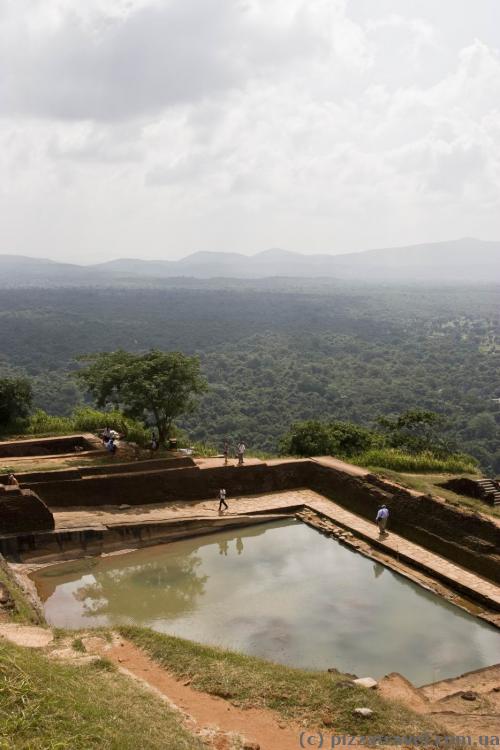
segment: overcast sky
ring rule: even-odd
[[[500,0],[0,0],[0,253],[24,254],[85,263],[120,257],[177,258],[199,249],[252,253],[275,246],[303,252],[339,252],[469,236],[500,240]]]

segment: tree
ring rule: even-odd
[[[483,412],[474,416],[469,420],[468,427],[469,430],[474,437],[487,440],[494,440],[498,430],[496,421],[492,414],[486,413]]]
[[[32,403],[32,389],[30,381],[25,378],[0,378],[0,427],[6,426],[13,423],[18,420],[26,418],[29,414]]]
[[[344,457],[349,457],[363,452],[374,446],[378,441],[377,434],[363,427],[347,422],[336,421],[326,422],[315,420],[302,421],[292,425],[291,430],[283,437],[280,445],[282,454],[286,454],[306,456],[317,455],[338,455]]]
[[[79,359],[89,364],[76,374],[83,382],[99,407],[113,406],[122,410],[125,415],[136,419],[151,420],[157,426],[160,444],[169,436],[175,419],[193,410],[196,402],[196,396],[204,392],[207,387],[205,379],[201,376],[199,358],[190,357],[178,352],[164,352],[157,350],[152,350],[145,354],[134,354],[121,350],[115,352],[92,354]]]
[[[430,411],[419,409],[412,409],[404,412],[396,418],[379,417],[378,423],[386,433],[388,442],[391,447],[398,448],[413,453],[429,450],[438,453],[450,453],[451,446],[447,445],[439,433],[439,429],[443,427],[444,421],[440,415]]]

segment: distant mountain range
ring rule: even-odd
[[[92,285],[153,283],[160,280],[179,278],[213,279],[217,278],[236,279],[261,279],[275,277],[306,279],[331,279],[368,282],[473,283],[500,283],[500,242],[483,241],[472,238],[464,238],[459,240],[401,247],[371,250],[341,255],[304,255],[276,248],[270,249],[251,256],[234,253],[198,252],[177,261],[151,261],[136,259],[120,259],[90,266],[84,266],[22,256],[0,255],[0,286],[5,287],[60,285]]]

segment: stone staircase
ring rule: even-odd
[[[500,481],[485,478],[479,479],[464,477],[456,477],[440,485],[459,494],[479,499],[491,506],[500,506]]]
[[[492,479],[479,479],[481,480],[476,480],[479,490],[483,499],[489,504],[495,506],[500,506],[500,490],[497,482],[496,484]]]

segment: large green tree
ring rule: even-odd
[[[431,411],[417,408],[408,410],[394,418],[386,417],[379,417],[378,423],[385,433],[388,444],[392,447],[397,448],[413,453],[429,450],[439,455],[445,456],[452,452],[455,447],[450,439],[446,440],[442,434],[445,421],[442,416]]]
[[[376,433],[361,426],[346,422],[336,421],[307,420],[293,424],[289,432],[283,436],[280,445],[280,452],[285,455],[298,455],[302,456],[323,455],[337,455],[345,457],[350,457],[367,450],[378,443],[379,439]]]
[[[25,378],[0,378],[0,427],[4,427],[18,420],[26,418],[29,414],[32,402],[32,388],[29,380]]]
[[[164,441],[170,434],[174,420],[194,409],[197,396],[206,390],[207,384],[200,371],[199,358],[187,356],[179,352],[167,352],[152,350],[144,354],[135,354],[120,350],[113,352],[92,354],[79,359],[87,364],[78,372],[78,376],[83,382],[99,407],[113,406],[122,410],[126,416],[153,422],[158,430],[160,442]]]

